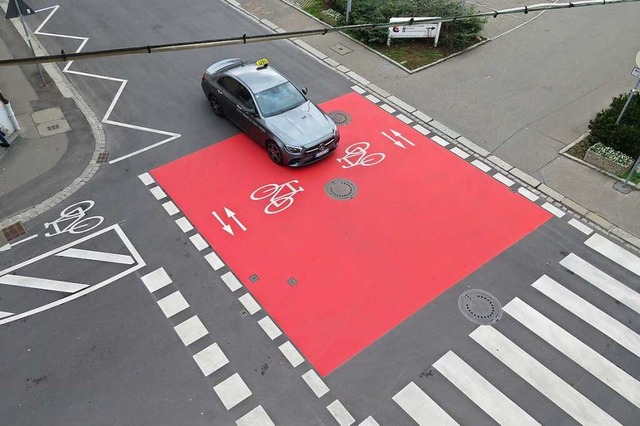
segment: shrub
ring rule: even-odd
[[[640,157],[640,96],[636,95],[630,103],[620,123],[617,126],[615,123],[628,97],[627,93],[614,98],[612,102],[608,108],[599,112],[589,123],[590,138],[592,143],[601,143],[634,158]]]
[[[461,3],[455,0],[353,0],[352,5],[350,24],[387,23],[391,17],[436,17],[462,15],[463,11]],[[485,20],[478,18],[443,23],[440,34],[439,45],[449,50],[459,50],[465,47],[476,37],[483,27]],[[355,36],[362,41],[369,43],[386,43],[388,28],[374,30],[354,30]],[[332,8],[345,15],[347,0],[333,0]],[[465,12],[473,13],[474,9],[468,5]]]

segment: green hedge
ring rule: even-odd
[[[598,113],[595,118],[589,122],[590,140],[591,144],[600,143],[635,158],[640,157],[640,95],[636,94],[632,99],[620,123],[617,126],[615,123],[624,105],[628,98],[628,94],[624,94],[614,98],[612,102],[608,108]]]
[[[460,1],[444,0],[353,0],[350,18],[350,24],[387,23],[391,17],[430,17],[463,15],[464,11]],[[465,48],[481,31],[485,20],[477,18],[472,19],[443,23],[440,35],[439,45],[446,49],[457,50]],[[355,36],[362,41],[369,43],[386,43],[388,28],[377,30],[354,30]],[[345,16],[347,0],[329,0],[324,2]],[[474,13],[474,8],[467,4],[466,13]]]

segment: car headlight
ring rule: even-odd
[[[285,146],[287,150],[288,151],[292,153],[301,153],[303,150],[303,148],[298,146],[285,145]]]
[[[333,131],[334,138],[336,138],[337,139],[339,135],[339,131],[337,126],[336,126]]]

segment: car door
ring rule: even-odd
[[[240,112],[237,108],[238,99],[237,98],[237,94],[241,85],[237,80],[229,76],[223,76],[217,79],[217,98],[227,118],[237,125],[242,128],[240,116]]]
[[[253,98],[249,90],[245,86],[241,84],[238,91],[238,104],[235,106],[239,113],[239,118],[240,124],[238,124],[250,137],[260,144],[264,144],[267,137],[266,134],[266,130],[261,124],[261,120]]]

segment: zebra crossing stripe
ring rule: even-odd
[[[640,383],[631,376],[585,344],[518,298],[515,298],[502,308],[507,313],[576,363],[635,405],[640,408]]]
[[[480,326],[470,334],[470,337],[536,389],[581,424],[594,425],[621,425],[617,421],[589,400],[531,356],[491,326]]]
[[[637,356],[640,356],[640,336],[630,329],[618,321],[547,276],[543,275],[532,286],[563,307],[630,351]]]
[[[454,420],[434,401],[413,382],[411,382],[395,395],[392,399],[420,426],[429,426],[433,425],[444,426],[454,426],[459,424]]]
[[[614,278],[603,272],[594,266],[585,261],[575,254],[572,253],[559,262],[561,265],[582,278],[602,291],[624,304],[638,313],[640,313],[640,295]]]
[[[640,276],[640,258],[598,234],[593,234],[584,244],[613,261],[639,276]]]
[[[75,283],[64,281],[30,277],[17,275],[10,275],[8,274],[0,277],[0,284],[4,284],[13,286],[37,289],[62,292],[67,293],[74,293],[88,287],[88,285]]]
[[[541,425],[539,423],[512,401],[453,352],[449,351],[432,365],[461,391],[500,425],[512,425],[516,426],[533,425]]]

